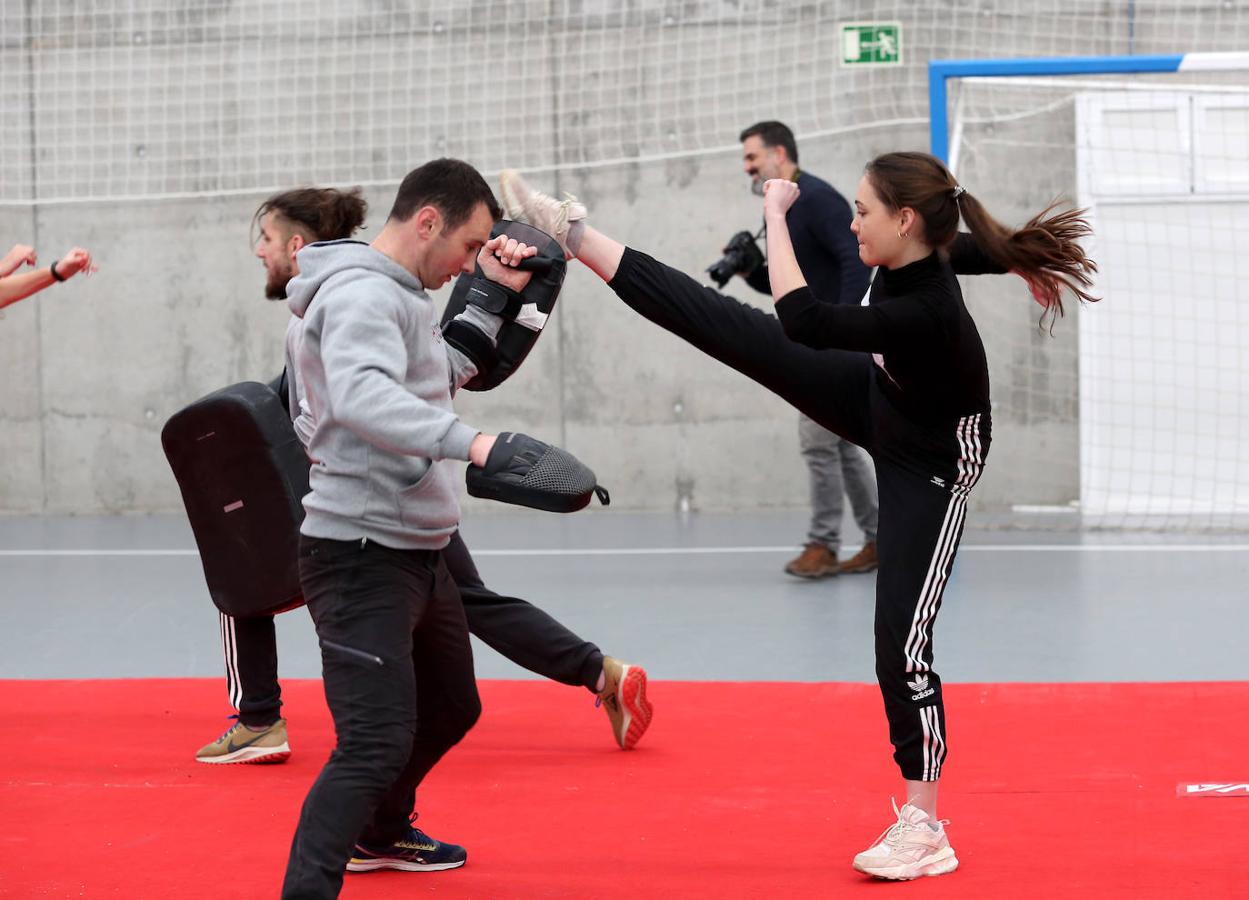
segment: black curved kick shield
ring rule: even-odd
[[[165,453],[177,480],[198,548],[213,604],[230,616],[245,617],[277,613],[303,604],[298,571],[298,530],[304,515],[301,499],[309,490],[307,457],[282,403],[270,387],[247,381],[212,393],[172,416],[160,434]]]

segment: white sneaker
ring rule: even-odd
[[[943,875],[952,872],[958,867],[958,861],[949,843],[944,827],[949,822],[945,820],[934,822],[928,814],[908,803],[899,809],[895,801],[891,801],[898,821],[884,832],[870,848],[856,855],[853,865],[856,870],[879,878],[893,880],[910,880],[918,877]]]
[[[568,249],[566,241],[571,224],[587,217],[586,207],[569,194],[565,194],[565,199],[560,201],[529,186],[517,171],[508,169],[500,172],[500,190],[506,215],[511,219],[531,225],[553,236],[564,251],[566,260],[574,256]]]

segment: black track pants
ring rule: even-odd
[[[246,725],[258,728],[272,723],[280,716],[281,696],[277,667],[277,653],[274,616],[236,618],[221,612],[219,616],[226,671],[227,688],[231,705],[238,710],[239,719]]]
[[[524,668],[549,679],[571,686],[582,686],[594,691],[603,667],[603,655],[597,646],[581,638],[541,609],[519,598],[497,594],[484,585],[466,545],[457,530],[442,553],[462,598],[470,632],[504,657]]]

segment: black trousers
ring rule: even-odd
[[[877,544],[880,563],[876,592],[875,629],[876,672],[884,702],[895,760],[906,780],[938,780],[948,749],[940,677],[933,667],[933,628],[963,529],[968,494],[979,477],[991,440],[988,413],[943,424],[919,423],[902,414],[879,389],[877,368],[868,354],[812,349],[788,340],[777,318],[719,293],[642,253],[627,249],[610,287],[636,312],[777,394],[821,425],[867,450],[874,459],[880,500]]]
[[[596,645],[581,638],[544,611],[522,599],[496,593],[485,586],[466,545],[457,530],[443,553],[447,567],[460,593],[470,632],[501,655],[525,669],[557,682],[594,691],[603,668],[603,654]]]
[[[277,652],[274,616],[237,618],[219,611],[221,634],[226,672],[227,689],[231,706],[238,710],[239,720],[247,725],[258,728],[272,723],[280,717],[281,691],[278,679]]]
[[[541,609],[519,598],[497,594],[485,586],[466,545],[458,531],[442,553],[447,568],[460,593],[470,632],[505,657],[528,670],[560,683],[594,689],[602,670],[603,655],[597,646],[582,639]],[[278,719],[281,705],[274,617],[234,618],[221,613],[221,628],[230,701],[243,723],[258,728]]]
[[[300,543],[300,579],[321,646],[325,696],[336,727],[337,744],[304,801],[292,846],[282,894],[286,898],[337,898],[354,843],[387,845],[407,834],[417,786],[438,760],[468,732],[480,714],[466,621],[456,589],[439,551],[397,550],[366,541],[335,541],[303,537]]]

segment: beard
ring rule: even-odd
[[[764,179],[760,176],[753,176],[751,180],[750,188],[753,195],[761,197],[764,196]]]
[[[269,271],[265,289],[265,297],[269,300],[287,300],[286,286],[293,275],[288,268],[284,271]]]

